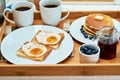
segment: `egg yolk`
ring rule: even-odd
[[[50,36],[47,38],[47,42],[53,43],[57,41],[57,40],[56,36]]]
[[[43,52],[42,49],[38,48],[35,48],[33,49],[29,52],[33,55],[37,55]]]

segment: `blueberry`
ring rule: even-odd
[[[96,51],[94,50],[92,50],[92,54],[96,54]]]
[[[85,31],[83,34],[85,38],[88,38],[88,35]]]
[[[88,38],[88,34],[83,30],[83,24],[80,29],[81,32],[85,38]]]
[[[80,50],[83,50],[84,48],[84,46],[81,46]]]
[[[93,46],[89,47],[93,50],[95,50],[95,47]]]
[[[80,29],[81,33],[84,33],[84,30],[82,28]]]
[[[86,51],[85,54],[90,55],[91,55],[92,51],[90,49]]]
[[[86,53],[84,52],[88,51],[88,47],[86,46],[81,46],[80,50],[81,50],[82,53]]]
[[[83,50],[86,51],[88,50],[87,47],[83,46]]]
[[[80,49],[81,50],[85,49],[84,48],[83,45]]]
[[[97,35],[94,35],[93,39],[96,39],[97,37]]]
[[[91,41],[94,37],[95,36],[89,36],[89,38]]]
[[[95,54],[98,52],[97,48],[96,48],[93,46],[91,46],[92,53]]]
[[[87,48],[90,48],[92,46],[90,45],[86,45]]]
[[[83,50],[86,51],[89,49],[86,47],[85,46]]]
[[[82,31],[82,28],[80,28],[80,31]]]
[[[83,26],[82,24],[81,28],[85,27]]]
[[[96,54],[98,51],[96,48],[95,50]]]
[[[84,53],[84,50],[81,49],[80,51],[83,53]]]

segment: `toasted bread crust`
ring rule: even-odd
[[[47,50],[47,52],[41,56],[39,57],[32,57],[25,54],[22,50],[22,48],[18,49],[17,52],[17,56],[29,59],[39,61],[44,61],[49,54],[51,53],[52,49],[50,46],[46,46]]]

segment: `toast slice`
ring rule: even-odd
[[[17,54],[16,55],[20,57],[29,59],[37,61],[44,61],[50,53],[51,53],[52,49],[50,46],[46,46],[44,45],[47,49],[47,51],[42,55],[38,57],[33,57],[26,54],[22,49],[22,46],[21,48],[17,50]],[[39,45],[41,45],[40,43]],[[24,45],[25,45],[25,44],[24,43]]]
[[[64,38],[64,33],[57,33],[60,36],[60,40],[56,43],[55,44],[45,44],[45,43],[40,42],[36,37],[37,35],[43,31],[40,30],[36,33],[36,35],[33,37],[32,42],[39,43],[40,44],[51,46],[53,49],[58,49],[62,41],[63,41]],[[50,32],[44,31],[46,35],[46,33],[49,33]],[[50,33],[51,33],[51,32]],[[43,36],[43,35],[42,36]]]

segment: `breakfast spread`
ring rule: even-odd
[[[58,33],[47,31],[39,30],[39,32],[38,30],[36,34],[31,41],[27,41],[21,46],[22,47],[18,49],[17,52],[17,56],[33,60],[40,61],[44,61],[49,54],[51,53],[52,49],[54,49],[54,50],[59,48],[59,47],[61,43],[64,38],[64,33]]]
[[[93,13],[95,14],[90,14],[86,17],[85,22],[86,23],[82,25],[81,29],[80,30],[82,34],[83,32],[84,37],[87,38],[91,39],[96,38],[96,35],[99,30],[103,27],[105,26],[114,27],[114,25],[113,21],[111,17],[107,15],[98,13]]]

